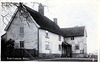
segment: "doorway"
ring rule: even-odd
[[[72,48],[70,44],[63,42],[62,45],[62,57],[72,57]]]

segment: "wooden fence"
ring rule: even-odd
[[[30,57],[31,54],[34,58],[35,57],[37,56],[37,51],[35,49],[15,49],[11,52],[10,53],[8,49],[7,56],[8,57],[14,57],[12,58],[16,57],[14,58],[18,57],[16,58],[26,57]],[[27,52],[24,51],[26,50]],[[29,56],[29,54],[30,54],[30,55]]]

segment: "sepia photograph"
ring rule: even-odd
[[[99,32],[98,25],[99,27],[97,20],[98,22],[98,1],[96,0],[72,0],[34,0],[30,2],[24,2],[20,1],[16,2],[0,2],[1,4],[1,18],[0,23],[1,49],[1,61],[59,61],[64,62],[62,61],[71,62],[98,62],[98,55],[99,47],[98,49],[99,44],[98,39],[99,39],[98,34],[99,36],[98,30]]]

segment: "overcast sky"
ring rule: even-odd
[[[57,17],[58,19],[59,26],[64,28],[65,27],[81,26],[86,26],[87,34],[87,49],[88,53],[91,52],[91,53],[94,52],[94,53],[97,52],[98,42],[97,38],[98,40],[97,35],[98,35],[97,30],[98,29],[97,26],[97,19],[96,21],[97,17],[98,8],[97,6],[97,2],[93,1],[94,2],[86,2],[88,1],[82,2],[75,2],[74,0],[74,2],[70,0],[70,1],[61,0],[57,1],[52,0],[50,1],[49,1],[51,5],[51,7],[49,7],[49,9],[51,17]]]
[[[35,2],[39,2],[45,5],[46,5],[45,8],[45,16],[46,16],[52,20],[56,17],[58,20],[58,25],[62,28],[70,27],[79,26],[85,26],[87,31],[87,49],[88,53],[97,53],[98,49],[98,34],[100,34],[96,31],[98,31],[98,25],[97,21],[98,17],[97,19],[98,15],[98,2],[95,0],[86,0],[88,1],[84,0],[41,0],[43,1],[39,0],[35,0]],[[0,21],[1,25],[0,30],[2,30],[0,33],[1,36],[4,32],[3,30],[5,25],[1,22],[3,21]],[[33,1],[34,3],[34,0]]]

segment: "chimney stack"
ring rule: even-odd
[[[43,16],[44,14],[44,6],[40,3],[38,7],[39,14],[40,12]]]
[[[54,22],[54,23],[59,24],[57,22],[57,18],[53,18]]]

